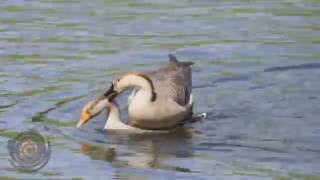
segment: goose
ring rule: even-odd
[[[90,119],[94,117],[104,110],[102,109],[108,109],[108,115],[107,120],[104,127],[104,130],[125,130],[130,132],[139,133],[168,133],[173,131],[176,130],[184,125],[188,121],[185,121],[179,125],[182,125],[173,129],[163,130],[154,130],[142,129],[122,122],[120,116],[120,110],[118,105],[116,101],[114,100],[110,101],[108,96],[102,95],[86,104],[82,109],[81,111],[80,120],[77,125],[78,128],[82,126],[84,124]],[[205,118],[205,114],[203,113],[193,117],[191,122],[195,122]]]
[[[129,105],[128,110],[130,121],[130,125],[137,128],[148,130],[165,130],[174,128],[186,119],[192,117],[193,102],[192,95],[192,85],[191,68],[192,62],[179,62],[174,55],[169,54],[169,63],[164,67],[152,72],[134,72],[128,73],[120,77],[115,81],[113,81],[110,87],[104,95],[111,101],[118,95],[124,91],[132,88],[137,89]],[[90,117],[90,114],[83,114],[82,121],[78,122],[86,121]]]

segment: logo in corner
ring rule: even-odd
[[[35,130],[30,130],[25,132],[19,133],[15,138],[8,141],[8,146],[7,146],[11,159],[9,160],[13,167],[21,171],[30,172],[34,172],[39,170],[45,166],[48,162],[50,158],[51,150],[50,143],[46,140],[47,139]]]

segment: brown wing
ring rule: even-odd
[[[179,62],[173,55],[169,55],[170,61],[168,65],[156,71],[145,73],[152,81],[155,87],[156,92],[164,96],[172,99],[179,104],[183,106],[187,105],[189,101],[192,89],[192,81],[191,68],[192,62]]]

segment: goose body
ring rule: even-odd
[[[109,102],[105,104],[106,109],[109,109],[109,111],[106,123],[105,124],[104,129],[110,131],[110,130],[115,131],[123,130],[135,133],[145,133],[158,132],[156,131],[154,131],[142,129],[128,125],[128,124],[123,123],[120,117],[120,111],[119,107],[115,101],[111,102]],[[160,132],[169,132],[167,131],[158,131]]]
[[[174,127],[187,118],[191,117],[193,104],[191,91],[192,91],[191,67],[192,63],[188,62],[179,62],[173,55],[169,55],[169,64],[162,68],[152,72],[140,73],[129,73],[118,79],[120,80],[113,83],[113,90],[119,93],[129,88],[136,88],[137,92],[132,98],[129,104],[128,111],[129,112],[130,124],[135,127],[154,130],[169,129]]]
[[[116,108],[111,107],[110,111],[115,113],[109,113],[108,121],[105,127],[107,129],[121,129],[145,131],[160,131],[173,129],[184,123],[183,121],[192,117],[193,102],[192,95],[192,88],[191,65],[194,63],[188,62],[179,62],[174,55],[169,55],[169,63],[164,67],[152,72],[134,72],[125,74],[112,83],[112,85],[104,95],[95,100],[88,103],[82,110],[80,120],[77,126],[78,127],[84,124],[90,119],[100,112],[106,106],[106,102],[113,102],[113,100],[117,95],[126,90],[134,88],[135,90],[129,101],[128,111],[129,117],[129,125],[122,123],[120,119],[119,112]]]
[[[139,127],[145,129],[169,129],[176,126],[183,120],[187,118],[192,114],[192,102],[183,107],[173,100],[169,98],[162,97],[157,93],[158,100],[154,102],[150,103],[146,98],[145,94],[147,93],[142,90],[139,90],[132,100],[128,107],[128,111],[130,119],[130,123],[132,126]]]

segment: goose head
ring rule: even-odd
[[[125,90],[131,88],[138,88],[143,89],[150,93],[150,98],[151,102],[154,102],[156,99],[156,95],[154,86],[152,81],[149,77],[144,74],[134,73],[130,73],[120,77],[120,78],[114,81],[113,82],[108,90],[104,95],[104,96],[108,96],[110,101],[111,101],[119,94]]]
[[[109,98],[112,99],[112,95],[108,97],[103,95],[93,100],[88,102],[81,110],[80,117],[80,119],[76,127],[79,128],[83,125],[85,124],[91,119],[107,108],[109,109],[114,106],[113,102],[109,100]]]

